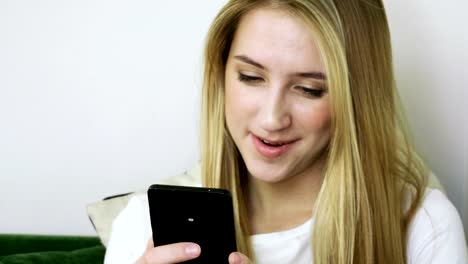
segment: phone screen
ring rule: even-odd
[[[237,250],[235,235],[235,231],[232,201],[232,197],[229,191],[222,189],[161,185],[152,185],[148,190],[148,196],[154,245],[157,246],[180,242],[194,242],[200,245],[201,249],[201,255],[196,259],[183,263],[228,263],[229,254]]]

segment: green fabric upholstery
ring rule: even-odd
[[[62,263],[66,264],[71,263],[75,264],[80,263],[87,263],[94,264],[103,263],[105,253],[105,249],[98,237],[76,236],[62,236],[40,235],[28,235],[0,234],[0,264],[33,263]]]

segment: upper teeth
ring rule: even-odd
[[[263,139],[262,140],[265,144],[274,145],[281,145],[284,143],[273,143]]]

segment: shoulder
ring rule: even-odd
[[[151,225],[150,225],[148,208],[147,195],[143,193],[135,195],[130,199],[127,205],[118,215],[113,222],[109,240],[106,251],[105,263],[133,263],[142,255],[151,236]]]
[[[447,263],[448,260],[451,263],[466,263],[467,256],[465,236],[461,219],[456,209],[447,197],[441,191],[434,189],[428,189],[424,199],[414,218],[410,224],[408,231],[408,247],[407,251],[408,257],[408,263]]]
[[[113,229],[115,225],[116,226],[123,224],[137,224],[139,223],[134,221],[149,218],[148,206],[148,202],[146,193],[139,193],[132,196],[125,207],[114,220],[113,225]]]
[[[117,215],[112,221],[106,253],[105,259],[105,263],[133,263],[143,254],[149,239],[151,238],[152,232],[149,211],[149,205],[146,191],[141,192],[137,192],[128,197],[126,201],[119,203],[120,208]],[[169,177],[159,181],[160,184],[195,186],[201,186],[200,167],[199,164],[192,169],[176,176]],[[100,216],[106,213],[101,211]]]
[[[99,201],[94,202],[87,205],[87,213],[95,229],[97,234],[100,238],[103,245],[107,246],[113,223],[116,218],[128,205],[132,197],[144,194],[146,193],[146,188],[141,190],[111,196]],[[196,164],[192,169],[181,174],[165,178],[156,182],[162,184],[176,185],[199,186],[201,185],[201,178],[200,165]],[[144,203],[147,201],[145,199],[140,201]],[[137,207],[135,205],[129,208]],[[135,204],[136,200],[131,203]],[[128,210],[134,210],[133,208]]]
[[[417,212],[412,224],[413,226],[419,225],[423,225],[427,227],[430,227],[436,231],[440,231],[444,228],[449,228],[449,224],[460,220],[459,214],[456,209],[447,197],[441,191],[434,189],[427,189],[425,196],[421,205]]]

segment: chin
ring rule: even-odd
[[[250,175],[257,180],[269,183],[275,183],[280,182],[286,178],[287,173],[284,173],[284,168],[280,168],[277,164],[270,164],[260,161],[247,161],[246,164],[247,169]]]

